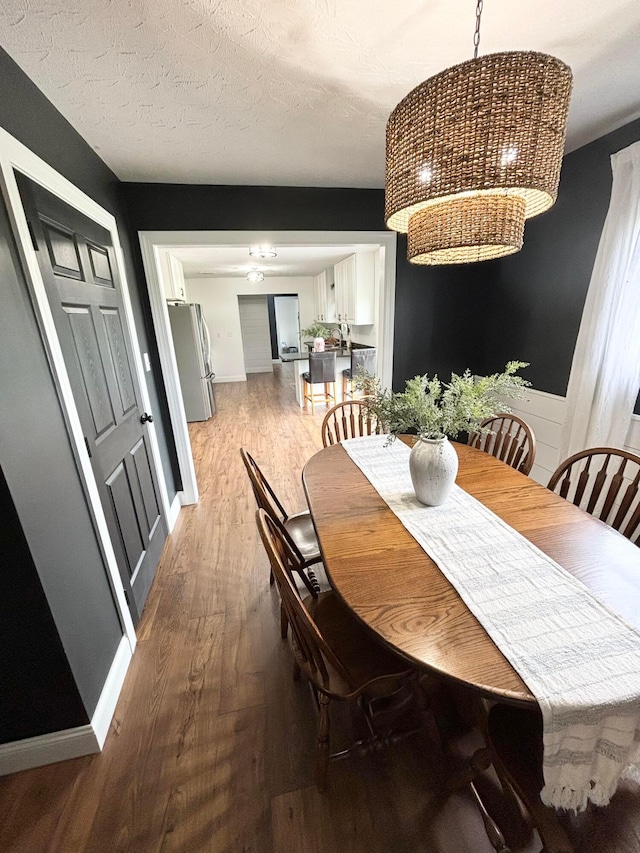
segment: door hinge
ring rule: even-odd
[[[33,247],[35,251],[38,251],[38,246],[35,235],[32,225],[30,221],[27,221],[27,224],[32,243]]]
[[[89,458],[93,457],[92,456],[92,455],[87,437],[85,436],[84,435],[84,440],[86,448]]]

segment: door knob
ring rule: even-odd
[[[144,412],[141,416],[139,421],[143,424],[147,423],[152,423],[153,421],[153,416]]]

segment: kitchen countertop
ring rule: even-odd
[[[337,357],[351,357],[351,349],[365,349],[372,348],[368,345],[364,345],[353,342],[351,347],[325,347],[325,352],[335,352]],[[309,354],[305,347],[305,351],[293,353],[281,353],[280,358],[282,362],[287,362],[304,360],[308,360]]]
[[[304,352],[288,353],[281,353],[280,358],[282,362],[287,362],[303,360],[308,360],[309,356],[309,351]],[[324,352],[335,352],[337,357],[350,357],[351,353],[351,349],[346,347],[341,348],[339,347],[326,347]]]

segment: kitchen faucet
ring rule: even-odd
[[[347,343],[347,339],[343,332],[343,328],[347,329],[346,330],[346,335],[350,334],[349,333],[349,328],[347,324],[338,324],[340,325],[331,331],[332,337],[337,337],[338,337],[340,349],[344,349]],[[336,336],[335,332],[339,333]]]

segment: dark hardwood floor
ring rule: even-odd
[[[426,735],[415,737],[379,755],[331,764],[328,793],[318,795],[313,782],[315,711],[307,685],[291,680],[291,650],[280,638],[277,592],[268,583],[268,565],[254,523],[254,502],[238,450],[243,444],[252,452],[283,500],[293,509],[305,506],[300,475],[305,461],[321,447],[320,430],[324,407],[314,417],[296,408],[291,370],[287,365],[273,373],[250,376],[248,382],[216,386],[218,413],[207,423],[192,425],[191,434],[201,492],[200,504],[184,509],[165,547],[138,631],[139,641],[103,752],[0,779],[0,850],[24,853],[74,853],[78,851],[164,851],[234,853],[491,853],[479,814],[464,792],[441,804],[433,798],[437,775]],[[333,733],[349,728],[350,721],[337,712]]]

